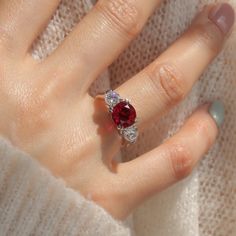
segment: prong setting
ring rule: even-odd
[[[112,115],[112,118],[116,126],[119,133],[123,138],[125,140],[129,142],[130,143],[135,143],[138,137],[137,121],[136,112],[134,108],[130,103],[131,102],[127,99],[122,99],[119,94],[115,92],[112,90],[108,90],[105,94],[105,101],[109,111]]]

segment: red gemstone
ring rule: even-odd
[[[123,128],[129,127],[135,123],[136,116],[136,112],[133,106],[130,104],[124,101],[119,103],[115,106],[114,107],[112,113],[112,117],[114,121],[117,126],[121,126]]]

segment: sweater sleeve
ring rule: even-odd
[[[131,235],[131,231],[127,225],[123,222],[117,221],[101,207],[91,201],[86,199],[77,192],[67,187],[62,179],[55,178],[51,173],[28,155],[15,147],[6,139],[0,137],[0,230],[0,236],[10,235],[12,236],[21,235],[25,236],[30,235],[38,236],[65,235],[69,236],[73,235],[88,236],[114,236],[124,236]]]

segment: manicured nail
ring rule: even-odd
[[[224,106],[222,102],[218,100],[217,100],[213,102],[209,108],[209,112],[212,117],[215,121],[218,127],[220,127],[222,124],[224,120],[225,113],[224,110]]]
[[[208,16],[211,21],[225,34],[227,34],[231,29],[234,23],[235,19],[235,14],[234,10],[231,5],[230,5],[227,3],[220,3],[222,4],[218,4],[212,8]]]

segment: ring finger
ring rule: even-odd
[[[183,36],[179,39],[155,61],[134,77],[115,90],[123,97],[128,97],[136,108],[139,118],[141,127],[144,127],[145,123],[151,119],[160,117],[165,112],[184,98],[208,65],[219,52],[222,47],[224,40],[230,31],[234,22],[234,12],[232,8],[229,4],[221,4],[219,5],[206,7],[198,16],[194,21],[190,28],[185,32]]]

